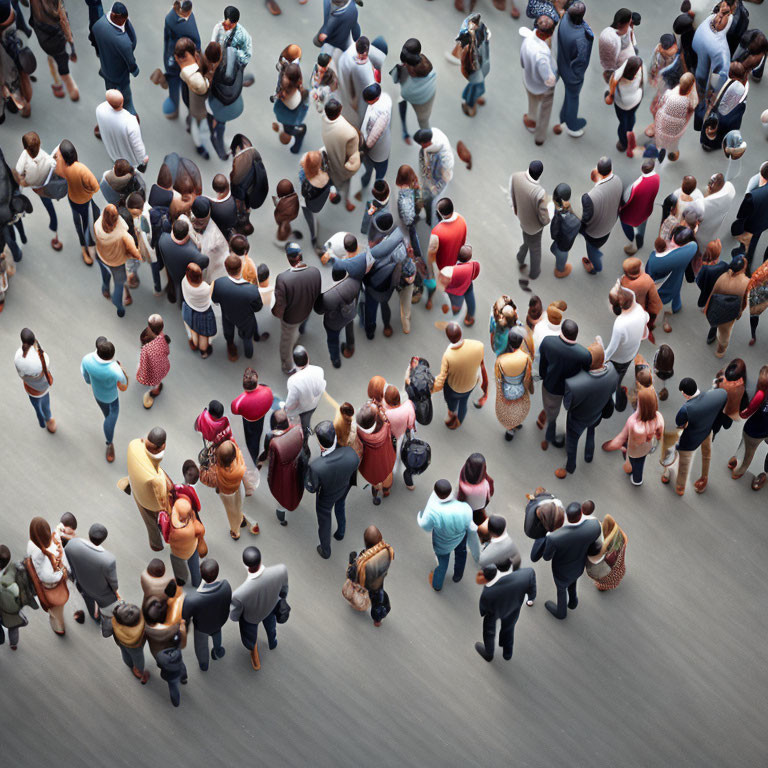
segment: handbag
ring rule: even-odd
[[[701,131],[708,118],[713,114],[716,124],[710,129],[715,135],[719,130],[719,116],[717,112],[719,106],[726,91],[736,80],[729,79],[721,89],[713,101],[702,109],[700,103],[695,110],[694,119],[694,130]]]
[[[128,386],[128,382],[129,380],[126,372],[122,365],[117,360],[117,363],[123,373],[125,377],[125,383],[117,382],[116,386],[117,386],[118,390],[123,392],[127,390]]]
[[[203,535],[198,538],[197,552],[200,558],[205,558],[208,554],[208,546]]]
[[[354,610],[362,612],[370,610],[371,604],[370,597],[367,589],[348,578],[347,578],[342,588],[342,595],[349,603]]]
[[[290,615],[291,608],[285,597],[281,597],[279,600],[275,610],[275,616],[277,624],[284,624],[287,622]]]
[[[27,556],[23,561],[24,566],[29,576],[39,601],[40,605],[44,611],[48,612],[50,608],[66,604],[69,597],[69,592],[66,580],[66,572],[54,588],[46,588],[41,582],[32,562],[31,557]]]

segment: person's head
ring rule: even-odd
[[[174,239],[179,242],[185,242],[189,235],[189,226],[186,220],[179,218],[173,223],[172,230],[172,234]]]
[[[232,5],[225,7],[223,17],[222,25],[228,32],[238,24],[240,17],[240,10]]]
[[[212,180],[212,188],[219,196],[226,195],[229,191],[229,183],[227,177],[223,174],[216,174]]]
[[[330,120],[336,120],[340,116],[342,109],[342,104],[337,100],[331,97],[326,104],[324,110],[326,117]]]
[[[206,197],[201,195],[196,197],[191,206],[191,213],[193,221],[193,224],[200,227],[200,232],[204,229],[210,219],[211,209],[211,201]]]
[[[190,459],[184,461],[182,468],[182,475],[185,483],[189,485],[195,485],[199,480],[199,469],[195,461]]]
[[[575,341],[578,334],[578,326],[576,322],[570,319],[565,319],[562,323],[560,329],[564,338],[570,341]]]
[[[147,574],[155,578],[162,578],[165,574],[165,564],[160,558],[154,558],[147,564]]]
[[[97,546],[101,545],[106,540],[108,533],[107,528],[101,524],[95,523],[89,528],[89,538],[92,543]]]
[[[110,18],[116,25],[121,26],[125,24],[128,18],[128,11],[126,6],[121,2],[114,2],[111,8]]]
[[[538,160],[533,160],[529,165],[528,169],[528,173],[532,179],[537,180],[539,179],[543,172],[544,168],[542,161]]]
[[[317,58],[317,64],[320,69],[325,70],[331,64],[332,58],[330,54],[326,53],[320,53]]]
[[[692,229],[686,226],[681,226],[676,229],[673,236],[674,243],[678,246],[682,246],[691,242],[695,239],[695,235]]]
[[[590,370],[600,370],[604,364],[604,350],[602,345],[598,342],[594,342],[587,347],[587,348],[591,356]]]
[[[513,352],[519,349],[523,343],[524,339],[523,335],[515,329],[511,329],[508,335],[507,352]]]
[[[360,36],[355,43],[355,47],[357,55],[359,60],[363,61],[368,58],[368,54],[370,47],[370,42],[368,38],[364,36]]]
[[[657,237],[654,242],[654,250],[657,252],[664,252],[667,248],[667,241],[662,237]]]
[[[145,200],[143,196],[140,192],[136,191],[131,193],[126,200],[126,205],[132,217],[136,218],[140,216],[144,208]]]
[[[681,76],[679,83],[679,91],[681,95],[688,95],[695,84],[695,77],[693,73],[687,72]]]
[[[270,271],[268,265],[264,263],[262,263],[257,266],[257,279],[260,285],[263,284],[268,283],[270,276]]]
[[[229,248],[231,253],[241,258],[249,252],[249,244],[247,238],[241,234],[234,234],[229,241]]]
[[[65,165],[69,166],[78,161],[78,155],[76,149],[70,140],[64,138],[59,145],[59,153]]]
[[[375,181],[372,188],[372,197],[379,202],[385,202],[388,198],[390,194],[390,189],[388,184],[385,180],[381,179]]]
[[[224,415],[224,406],[220,401],[213,399],[208,403],[207,410],[211,417],[215,419],[221,419]]]
[[[323,159],[321,151],[308,151],[301,161],[301,164],[307,177],[311,179],[313,178],[321,171]]]
[[[23,328],[20,334],[20,338],[21,340],[23,353],[26,355],[27,350],[32,347],[36,340],[35,334],[28,328]]]
[[[612,162],[610,157],[604,156],[599,159],[596,167],[599,175],[604,178],[608,176],[612,173]]]
[[[287,179],[283,179],[278,182],[276,189],[278,197],[284,197],[294,193],[295,191],[293,185],[291,181]]]
[[[262,559],[260,551],[256,546],[250,546],[245,548],[242,555],[242,559],[249,572],[255,573],[261,566]]]
[[[60,519],[60,523],[64,526],[72,530],[76,530],[78,525],[76,517],[70,512],[65,512]]]
[[[105,97],[107,102],[113,110],[119,111],[123,108],[124,100],[123,94],[118,89],[110,89],[106,91]]]
[[[491,536],[498,537],[504,533],[506,529],[507,523],[504,517],[497,515],[490,515],[488,522],[488,530]]]
[[[555,188],[553,192],[553,200],[557,205],[561,205],[566,202],[570,201],[572,191],[570,186],[566,183],[560,183]]]
[[[152,625],[164,623],[167,615],[167,597],[162,597],[150,596],[145,601],[143,607],[143,614],[146,623]]]
[[[384,395],[384,401],[391,409],[400,406],[401,402],[400,394],[398,388],[393,385],[388,385],[385,390]]]
[[[363,98],[366,103],[371,104],[375,103],[381,97],[381,86],[375,82],[365,88],[362,93]]]
[[[343,402],[339,407],[339,412],[342,417],[346,420],[351,422],[355,415],[354,407],[348,402]]]
[[[433,138],[433,133],[431,129],[418,129],[413,136],[414,142],[424,148],[428,147],[431,143]]]
[[[723,174],[719,172],[717,172],[710,177],[707,187],[710,194],[716,193],[722,189],[724,185],[725,181]]]
[[[119,625],[127,627],[133,627],[138,625],[142,618],[142,614],[141,610],[137,605],[128,603],[118,603],[113,609],[112,616]]]
[[[156,457],[160,456],[164,453],[166,445],[167,437],[165,430],[160,427],[153,427],[149,432],[145,440],[145,446],[148,451]]]
[[[451,483],[445,479],[440,479],[435,483],[434,487],[434,491],[438,498],[442,500],[446,499],[451,495],[452,489]]]
[[[336,441],[336,433],[332,421],[328,420],[324,420],[315,425],[314,432],[320,446],[324,449],[328,449],[332,447]]]
[[[299,345],[294,348],[293,353],[293,359],[294,365],[298,368],[302,368],[309,364],[309,356],[307,350],[303,346]]]
[[[641,170],[643,174],[649,174],[653,172],[655,167],[655,160],[652,158],[648,158],[643,161],[641,166]]]
[[[747,371],[746,364],[742,358],[734,358],[726,367],[724,373],[724,378],[728,381],[732,382],[746,379]]]
[[[546,310],[547,318],[550,323],[555,326],[561,325],[564,311],[567,310],[567,305],[565,301],[559,300],[550,303]]]
[[[760,369],[758,376],[757,387],[756,386],[757,391],[768,392],[768,365],[763,365]]]
[[[285,245],[285,250],[287,261],[291,266],[295,266],[301,262],[302,258],[302,251],[300,245],[295,242],[290,242]]]
[[[243,265],[241,257],[231,253],[226,258],[224,263],[225,269],[228,275],[235,278],[239,277]]]
[[[728,74],[730,78],[737,80],[743,83],[746,81],[747,71],[742,63],[737,61],[733,61],[730,65]]]
[[[636,257],[627,257],[622,263],[622,268],[625,275],[631,279],[639,277],[643,270],[642,261]]]
[[[458,254],[457,259],[459,263],[465,263],[471,260],[473,253],[472,246],[466,242],[459,250]]]
[[[32,543],[40,549],[45,550],[50,545],[52,536],[50,527],[47,521],[43,517],[36,516],[30,521],[29,530],[29,538]]]
[[[166,189],[171,189],[173,182],[172,174],[168,166],[164,162],[158,172],[156,184],[160,187]]]
[[[629,28],[630,23],[632,19],[632,12],[626,8],[621,8],[615,12],[613,21],[611,25],[621,35],[626,34]]]
[[[464,480],[470,484],[475,485],[479,483],[485,478],[486,472],[486,460],[483,454],[475,452],[469,455],[465,462],[461,473]]]
[[[233,441],[227,440],[220,444],[216,450],[216,458],[219,463],[226,467],[230,465],[236,458],[236,447]]]
[[[343,246],[346,253],[351,254],[355,254],[358,249],[358,242],[356,237],[350,233],[347,233],[343,239]]]
[[[620,281],[617,281],[609,292],[609,302],[615,314],[619,315],[622,311],[627,310],[634,304],[634,296],[632,291],[628,290],[621,285]]]
[[[577,523],[581,519],[582,513],[582,505],[578,502],[573,502],[567,505],[566,512],[566,517],[570,523]]]
[[[182,59],[195,56],[196,46],[193,40],[188,37],[182,37],[177,40],[174,46],[174,56],[177,58]]]
[[[742,253],[739,253],[733,257],[729,265],[729,271],[733,274],[737,274],[741,272],[745,269],[746,265],[746,259]]]
[[[247,367],[244,372],[242,382],[244,391],[254,391],[258,386],[258,374],[256,370],[251,367]]]
[[[454,322],[450,322],[446,327],[445,332],[448,339],[452,344],[458,343],[462,338],[462,333],[461,328],[458,324]]]
[[[683,395],[686,400],[694,396],[698,389],[696,382],[692,377],[684,377],[679,384],[679,390]]]
[[[364,544],[367,549],[372,547],[382,541],[382,535],[379,529],[374,525],[369,525],[364,532]]]
[[[396,185],[399,187],[406,187],[413,188],[418,186],[418,178],[413,168],[409,165],[401,165],[398,170],[396,178]]]
[[[376,410],[374,406],[369,403],[360,408],[357,414],[356,419],[358,426],[365,430],[369,430],[376,424]]]
[[[276,411],[274,411],[272,418],[274,424],[273,429],[280,430],[285,430],[290,426],[287,414],[284,409],[279,409]]]
[[[569,18],[572,23],[579,26],[583,21],[586,11],[586,7],[584,3],[577,0],[577,2],[572,3],[567,12]]]
[[[222,55],[222,50],[220,44],[215,41],[211,41],[206,47],[204,53],[204,63],[208,72],[215,68],[220,62]]]
[[[203,278],[202,271],[199,265],[192,262],[186,267],[185,274],[186,278],[190,285],[195,287],[201,285]]]
[[[200,565],[200,571],[203,581],[208,584],[215,582],[219,574],[219,563],[214,559],[209,557],[204,559]]]
[[[691,175],[687,175],[683,177],[681,185],[681,189],[683,193],[687,195],[691,195],[695,190],[697,186],[697,181],[695,177]]]
[[[22,138],[22,145],[24,149],[31,158],[35,158],[39,153],[41,146],[41,141],[39,136],[35,131],[31,131],[24,134]]]
[[[717,8],[711,23],[712,29],[718,32],[722,31],[726,28],[731,11],[729,4],[726,2],[721,2]]]
[[[543,502],[536,507],[536,515],[545,529],[550,532],[558,529],[563,525],[565,514],[562,504],[558,501],[549,501]]]
[[[651,385],[649,387],[638,389],[637,398],[637,402],[638,416],[641,421],[648,422],[655,419],[658,408],[657,394]]]
[[[289,86],[294,88],[298,88],[302,81],[302,75],[300,67],[296,62],[287,65],[283,71],[283,77]]]
[[[642,67],[642,59],[638,56],[632,56],[627,61],[622,74],[622,79],[632,81],[638,74]]]
[[[127,160],[121,158],[114,162],[113,171],[116,177],[121,178],[128,176],[132,176],[136,173],[134,169]]]
[[[540,15],[535,22],[535,27],[536,33],[540,38],[545,40],[551,37],[555,28],[555,23],[548,15]]]
[[[369,399],[377,403],[381,403],[383,399],[385,388],[386,390],[386,380],[381,376],[378,375],[371,378],[368,385],[367,392]]]
[[[454,214],[454,206],[452,200],[446,197],[443,197],[438,201],[436,209],[441,219],[448,219]]]
[[[149,316],[148,321],[148,326],[152,332],[156,335],[158,335],[163,332],[164,328],[164,323],[163,319],[161,315],[155,313]]]
[[[96,353],[100,360],[109,361],[113,359],[115,354],[115,346],[104,337],[99,337],[96,341]]]

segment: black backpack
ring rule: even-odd
[[[237,58],[237,51],[231,47],[234,30],[222,47],[222,55],[221,60],[214,74],[211,86],[211,90],[215,98],[226,106],[233,104],[240,95],[243,87],[243,66]]]
[[[410,374],[410,383],[406,387],[407,396],[414,402],[417,422],[422,425],[429,425],[432,419],[431,396],[431,391],[434,384],[435,378],[426,359],[419,358],[419,362]]]
[[[418,438],[414,437],[412,431],[408,430],[406,437],[401,447],[400,456],[403,463],[410,473],[415,475],[424,472],[429,466],[431,462],[431,448],[428,443]]]

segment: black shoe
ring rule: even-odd
[[[285,510],[280,509],[276,509],[275,512],[278,520],[282,526],[287,526],[286,514]]]
[[[462,580],[463,576],[463,573],[462,575],[457,577],[455,574],[452,578],[452,579],[454,583],[458,583]]]
[[[333,538],[338,541],[342,541],[344,538],[344,532],[341,533],[340,534],[338,530],[333,534]]]
[[[317,545],[316,549],[318,553],[322,558],[326,560],[330,558],[331,554],[330,552],[325,552],[320,545]]]
[[[179,579],[181,578],[177,579],[176,578],[176,582],[179,587],[183,587],[185,584],[186,583],[184,579]]]
[[[199,666],[201,671],[205,672],[208,671],[209,665],[207,662],[205,665],[201,664]]]
[[[706,342],[709,346],[710,345],[715,342],[717,333],[717,326],[712,326],[709,330],[707,335]]]
[[[178,692],[175,692],[171,694],[171,701],[174,707],[178,707],[180,704],[180,696]]]
[[[557,448],[561,448],[564,446],[565,442],[565,438],[561,436],[560,438],[556,436],[554,440],[552,441],[552,445]]]
[[[563,620],[567,617],[564,615],[559,615],[556,602],[550,601],[546,601],[545,607],[557,620]]]
[[[185,675],[181,678],[180,682],[182,685],[186,685],[188,682],[188,677],[189,676]]]
[[[511,660],[513,653],[512,649],[503,649],[503,659],[508,661]]]
[[[84,611],[80,610],[74,613],[74,620],[79,624],[84,624],[85,620],[85,616]]]
[[[505,440],[507,441],[511,441],[513,440],[515,435],[513,430],[507,430],[505,433]]]
[[[341,361],[338,357],[337,359],[332,359],[331,361],[334,368],[339,369],[341,366]]]
[[[478,654],[487,662],[491,662],[494,656],[486,654],[485,645],[481,642],[477,642],[474,647]]]
[[[568,604],[568,609],[573,610],[575,610],[578,605],[578,598],[574,598],[573,601],[569,601]]]
[[[217,660],[223,658],[226,651],[222,646],[218,651],[214,648],[211,649],[211,656],[213,660]]]
[[[278,643],[278,639],[275,639],[274,642],[268,641],[268,646],[269,650],[273,650],[277,647]]]

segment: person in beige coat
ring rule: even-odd
[[[126,262],[129,258],[140,260],[141,256],[128,229],[127,224],[119,214],[115,205],[108,204],[94,224],[94,231],[97,259],[102,275],[102,293],[105,298],[110,299],[110,280],[114,280],[114,288],[111,295],[112,302],[116,307],[118,316],[122,318],[125,314],[123,302],[128,306],[133,301],[125,284],[127,279]]]
[[[362,164],[359,149],[359,134],[355,127],[348,122],[341,114],[342,108],[341,104],[335,99],[330,99],[325,108],[324,114],[321,118],[322,122],[322,136],[325,152],[327,156],[329,174],[338,194],[343,194],[347,210],[352,212],[356,206],[351,202],[349,194],[349,181],[357,172]]]
[[[514,211],[518,218],[522,231],[523,241],[517,253],[517,259],[520,270],[525,269],[525,260],[530,250],[530,279],[535,279],[540,275],[541,255],[541,235],[543,227],[549,223],[550,219],[547,207],[544,187],[538,181],[543,171],[543,163],[537,159],[530,163],[528,170],[512,174],[510,181],[510,194]]]

